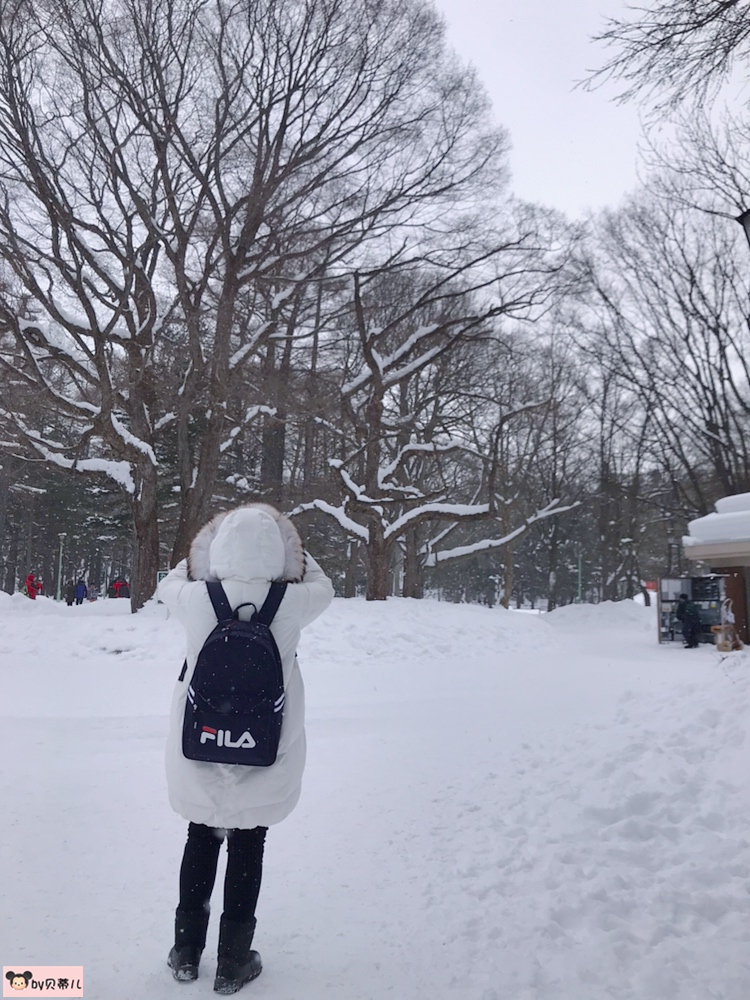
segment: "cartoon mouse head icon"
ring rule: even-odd
[[[25,990],[32,978],[32,973],[28,971],[21,973],[10,971],[6,973],[6,978],[10,983],[12,988],[16,990]]]

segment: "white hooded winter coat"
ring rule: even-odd
[[[289,520],[267,504],[245,506],[217,516],[200,531],[192,543],[189,558],[178,564],[159,585],[158,597],[185,626],[187,645],[187,669],[183,679],[177,682],[172,701],[166,763],[169,799],[175,811],[189,821],[214,827],[247,829],[279,823],[293,810],[299,798],[306,754],[304,723],[304,689],[296,655],[301,629],[324,611],[334,597],[332,584],[312,557],[304,551],[298,533]],[[184,758],[182,751],[182,730],[187,690],[203,643],[217,622],[204,580],[220,580],[232,608],[249,601],[260,609],[272,581],[285,580],[290,582],[271,627],[282,660],[286,699],[277,761],[269,767],[207,763]],[[240,610],[240,617],[247,620],[254,611],[249,607]]]

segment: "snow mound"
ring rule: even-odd
[[[3,593],[0,597],[0,612],[7,613],[41,613],[46,614],[55,613],[59,605],[53,600],[44,596],[39,596],[33,600],[29,599],[26,595],[20,592],[10,595]]]
[[[361,657],[380,656],[385,648],[391,647],[402,665],[408,668],[417,656],[427,655],[439,660],[444,657],[453,658],[462,646],[509,652],[532,648],[548,640],[549,630],[543,617],[515,614],[502,607],[491,608],[470,604],[452,604],[427,598],[420,600],[391,597],[387,602],[336,599],[320,623],[316,623],[303,634],[302,647],[311,646],[314,654],[324,660],[331,657],[330,650],[323,654],[323,648],[330,645],[332,633],[337,636],[336,656],[356,664]],[[353,617],[352,609],[356,607],[360,613]]]
[[[92,617],[131,616],[131,605],[128,599],[100,599],[92,602],[86,601],[81,605],[70,606],[64,601],[58,601],[46,596],[39,596],[34,600],[30,600],[25,594],[18,592],[11,595],[0,592],[0,615],[13,617],[19,614],[39,614],[59,616],[71,622],[82,617]],[[138,614],[143,615],[153,615],[156,608],[160,618],[164,618],[165,612],[163,606],[158,605],[155,599],[151,599]]]
[[[647,608],[630,599],[619,601],[607,601],[596,604],[569,605],[556,609],[545,616],[548,623],[558,627],[573,629],[609,629],[650,630],[654,628],[654,607]]]

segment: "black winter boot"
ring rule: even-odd
[[[259,953],[251,948],[256,923],[255,918],[246,924],[232,921],[221,915],[217,971],[213,990],[220,994],[233,994],[240,990],[243,985],[257,977],[262,972],[262,965]]]
[[[209,914],[208,909],[192,910],[182,910],[178,908],[175,914],[175,944],[168,954],[168,965],[173,971],[173,976],[177,981],[188,982],[198,979],[198,969],[201,955],[205,945]]]

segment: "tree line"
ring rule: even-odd
[[[748,402],[746,282],[738,231],[691,200],[697,169],[664,170],[620,209],[574,226],[557,213],[513,199],[508,186],[508,141],[474,75],[446,47],[443,25],[431,6],[418,2],[271,0],[250,4],[200,0],[79,0],[64,4],[11,0],[0,12],[0,444],[0,585],[10,592],[32,567],[50,577],[127,575],[135,611],[152,595],[157,572],[185,556],[191,536],[216,509],[247,500],[269,500],[293,514],[346,596],[436,593],[449,599],[559,603],[632,595],[661,571],[679,572],[679,539],[689,518],[708,511],[718,495],[749,489],[744,431]],[[701,164],[705,135],[683,146]]]

